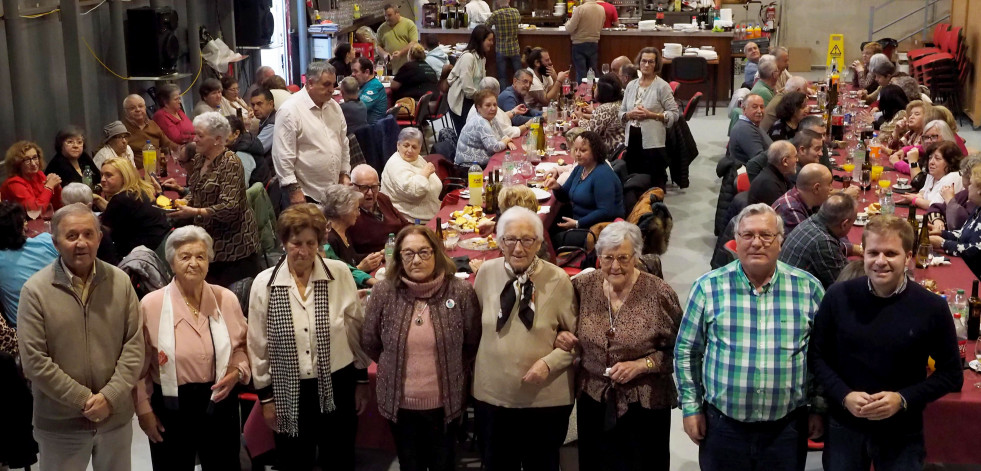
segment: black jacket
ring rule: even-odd
[[[726,154],[717,164],[716,173],[719,178],[723,178],[717,202],[717,206],[715,218],[714,233],[717,237],[721,234],[727,223],[726,215],[731,202],[737,192],[736,183],[737,172],[742,164]]]
[[[750,205],[758,203],[763,203],[767,205],[771,205],[791,188],[791,184],[790,179],[777,168],[772,165],[767,165],[752,182],[749,190],[748,203]]]
[[[71,183],[82,183],[83,177],[75,169],[68,158],[63,156],[59,151],[51,160],[43,172],[47,175],[53,173],[57,174],[62,180],[61,184],[62,188]],[[101,180],[101,172],[87,152],[84,152],[79,158],[79,165],[83,172],[88,166],[92,171],[93,177],[92,184],[98,184]]]

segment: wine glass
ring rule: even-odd
[[[26,209],[27,214],[30,219],[35,220],[40,216],[42,211],[40,206],[33,204],[29,204]]]
[[[41,213],[41,217],[44,222],[44,228],[46,232],[51,232],[51,227],[50,222],[52,218],[54,213],[53,207],[50,203],[42,209]]]
[[[610,64],[606,63],[603,63],[601,67],[602,73],[605,75],[609,73],[610,73]]]

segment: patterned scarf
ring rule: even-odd
[[[280,432],[292,436],[298,436],[298,422],[300,385],[299,366],[293,316],[289,298],[289,286],[273,286],[272,281],[288,259],[284,256],[270,278],[270,290],[267,333],[270,357],[271,372],[278,426]],[[314,284],[315,318],[318,388],[320,399],[320,409],[322,413],[329,413],[335,410],[331,374],[328,284],[328,280],[316,280]]]
[[[532,328],[535,312],[535,306],[533,297],[534,285],[530,278],[531,274],[538,268],[538,258],[536,257],[528,268],[521,274],[515,275],[509,264],[505,262],[505,270],[510,279],[505,285],[500,295],[500,302],[501,310],[498,317],[496,330],[499,332],[507,322],[514,308],[515,302],[521,299],[518,308],[518,317],[528,330]]]

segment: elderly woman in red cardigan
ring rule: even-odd
[[[61,178],[55,174],[45,175],[41,170],[44,164],[42,149],[35,143],[27,141],[18,141],[11,146],[6,153],[5,162],[8,177],[0,187],[0,196],[4,200],[10,200],[20,203],[27,211],[42,210],[50,204],[56,209],[61,206]]]

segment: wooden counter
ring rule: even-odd
[[[726,99],[729,95],[730,83],[733,79],[733,70],[731,54],[731,44],[733,33],[721,33],[705,32],[683,33],[652,31],[641,31],[634,29],[623,31],[603,30],[599,44],[599,64],[608,63],[617,56],[625,55],[633,61],[640,48],[651,46],[662,50],[664,43],[679,43],[686,47],[713,46],[719,55],[719,65],[709,67],[710,73],[715,72],[716,96],[720,99]],[[557,28],[540,27],[534,30],[520,30],[519,35],[519,44],[522,49],[527,46],[544,48],[549,51],[551,59],[555,67],[560,70],[568,69],[571,64],[571,44],[568,33]],[[437,34],[441,44],[468,43],[470,34],[470,29],[444,29],[420,28],[420,34]],[[707,91],[706,87],[691,86],[687,88],[684,84],[677,95],[686,99],[697,90]],[[487,59],[487,75],[496,76],[496,64],[493,52]],[[664,79],[670,81],[670,71],[667,66],[664,71]]]

